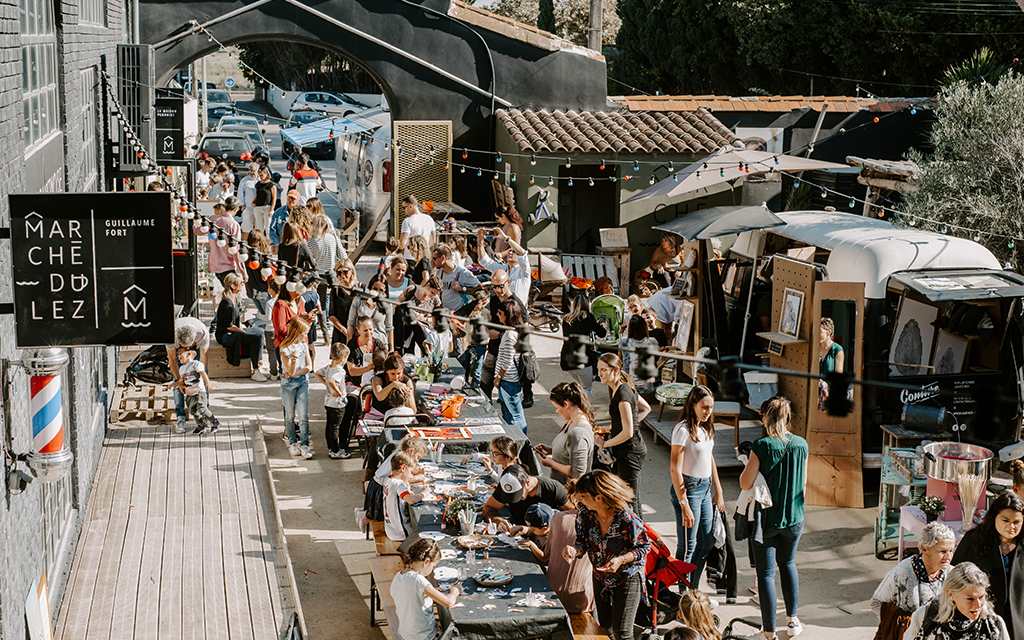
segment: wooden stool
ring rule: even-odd
[[[739,402],[716,401],[713,410],[715,422],[729,425],[734,428],[734,432],[735,446],[738,447],[739,443],[739,432],[740,414],[741,408]]]

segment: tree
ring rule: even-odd
[[[1009,238],[1024,238],[1024,112],[1019,108],[1024,102],[1024,78],[1012,71],[1002,75],[998,84],[959,82],[943,89],[936,100],[936,121],[929,137],[935,152],[927,157],[913,151],[909,157],[919,165],[918,192],[906,195],[900,221],[939,231],[946,226],[948,233],[972,238],[980,233],[980,241],[1000,259],[1016,265],[1018,272],[1022,266],[1018,256],[1020,248]]]
[[[381,89],[373,77],[349,59],[324,48],[294,43],[271,41],[263,41],[238,45],[240,60],[254,69],[278,87],[296,91],[321,90],[360,93],[379,93]]]
[[[539,8],[537,22],[538,29],[554,33],[555,31],[554,4],[554,0],[539,0]]]
[[[579,45],[587,46],[588,42],[589,16],[589,0],[557,0],[554,4],[554,26],[551,32],[560,37]],[[539,0],[497,0],[486,8],[495,13],[528,24],[539,24]],[[603,0],[602,23],[603,27],[602,40],[604,44],[614,44],[621,24],[617,11],[617,0]]]

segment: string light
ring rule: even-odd
[[[535,166],[537,162],[536,157],[535,155],[531,155],[530,160],[530,162],[531,166]]]
[[[590,177],[589,180],[589,186],[593,187],[595,185],[594,181],[592,177]]]

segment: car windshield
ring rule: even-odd
[[[291,114],[287,126],[292,127],[298,124],[306,124],[325,119],[323,115],[315,112],[295,112]]]
[[[259,126],[256,119],[248,116],[234,116],[230,117],[227,117],[222,120],[222,127],[226,127],[230,125],[238,125]]]
[[[200,146],[200,151],[208,153],[212,155],[231,154],[239,154],[250,151],[250,145],[246,139],[230,137],[217,137],[205,139]]]
[[[232,102],[230,95],[227,91],[219,90],[213,90],[207,89],[207,102],[215,102],[228,103]]]

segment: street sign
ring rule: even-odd
[[[225,81],[225,86],[228,88],[232,88],[235,84],[234,80],[231,78],[227,78]]]
[[[184,98],[182,94],[175,95],[167,93],[163,93],[155,98],[156,126],[156,156],[158,161],[165,160],[185,160],[184,125]]]
[[[13,194],[9,196],[16,343],[18,348],[71,346],[147,345],[173,342],[174,319],[171,222],[172,194],[165,192],[132,193],[38,194]]]

